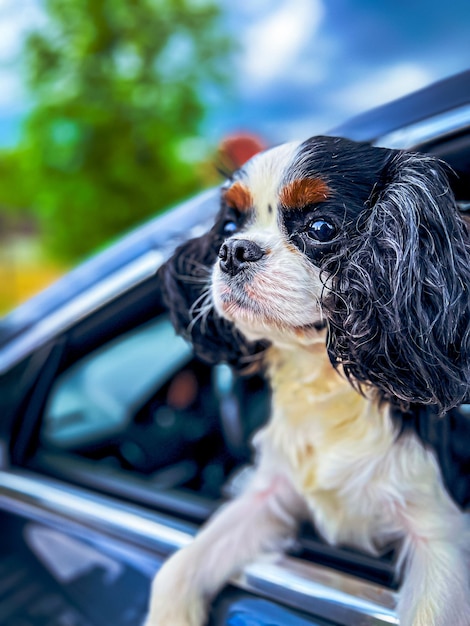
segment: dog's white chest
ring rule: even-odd
[[[273,354],[271,377],[273,389],[272,421],[259,433],[256,441],[262,456],[268,456],[285,469],[297,491],[303,496],[309,508],[315,512],[315,523],[326,539],[333,543],[342,542],[350,543],[366,549],[372,549],[374,538],[381,533],[386,514],[380,494],[384,463],[393,446],[394,434],[387,406],[379,407],[356,392],[330,365],[323,346],[312,363],[312,355],[297,354],[288,359],[285,354]]]

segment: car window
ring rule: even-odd
[[[184,490],[184,511],[190,518],[205,519],[209,508],[224,494],[225,485],[234,468],[248,461],[252,453],[250,443],[253,432],[266,421],[270,403],[269,391],[261,374],[240,377],[226,365],[211,365],[196,358],[190,346],[176,334],[166,313],[100,345],[59,374],[49,391],[35,450],[29,462],[35,469],[143,503],[173,511],[182,503],[179,495],[169,497],[168,490]],[[99,340],[94,325],[88,325],[88,335],[80,334],[85,350],[90,337]],[[188,513],[187,493],[198,499],[196,510]],[[70,340],[65,346],[73,360],[75,344]],[[121,302],[119,316],[124,317],[129,314]]]
[[[42,440],[57,447],[67,448],[99,441],[105,437],[121,432],[133,417],[135,408],[141,406],[152,392],[166,383],[191,357],[191,349],[185,341],[177,336],[167,316],[163,315],[149,323],[130,332],[99,349],[64,372],[57,380],[51,392],[44,416]]]

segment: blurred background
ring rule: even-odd
[[[240,135],[266,146],[325,132],[348,118],[470,67],[470,4],[468,0],[402,2],[395,0],[119,0],[0,0],[0,315],[38,291],[80,261],[137,224],[221,179],[216,166],[227,166],[226,139]]]

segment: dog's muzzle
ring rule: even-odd
[[[220,264],[220,268],[223,272],[228,274],[233,277],[248,266],[251,263],[260,260],[265,254],[261,247],[253,241],[241,239],[232,239],[223,243],[219,251]]]

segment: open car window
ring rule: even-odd
[[[122,432],[133,418],[134,411],[157,389],[167,382],[191,357],[191,349],[185,341],[176,335],[167,316],[162,316],[122,336],[94,352],[74,365],[57,379],[51,392],[44,416],[43,442],[62,448],[70,448],[86,444],[98,443],[105,438]]]

